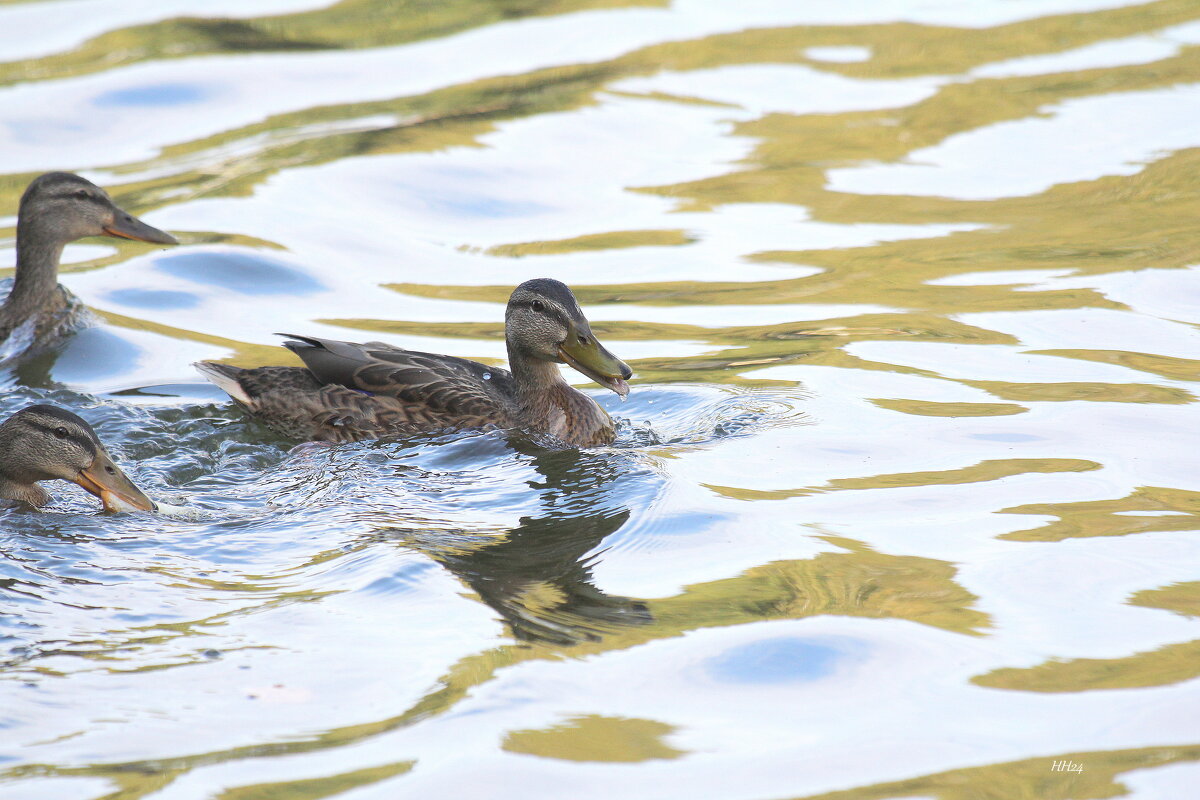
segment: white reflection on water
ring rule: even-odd
[[[1193,323],[1200,304],[1200,264],[1188,269],[1157,270],[1152,269],[1092,276],[1054,278],[1046,284],[1047,288],[1074,288],[1078,286],[1095,287],[1110,299],[1126,304],[1149,316],[1178,321],[1185,324]],[[1194,357],[1194,348],[1188,357]]]
[[[458,713],[430,721],[421,733],[401,730],[384,737],[394,759],[401,754],[420,759],[403,784],[420,796],[456,796],[467,792],[481,776],[500,782],[520,773],[524,793],[549,798],[569,777],[587,773],[590,780],[573,794],[582,797],[638,796],[648,783],[671,786],[670,796],[794,797],[794,775],[803,774],[806,794],[845,788],[849,774],[857,784],[974,765],[1000,751],[1016,759],[1055,752],[1066,735],[1086,749],[1119,747],[1127,720],[1159,719],[1163,736],[1186,740],[1193,728],[1186,711],[1177,705],[1189,695],[1183,687],[1113,694],[1108,703],[1084,705],[1075,698],[999,692],[970,685],[966,680],[1003,656],[988,640],[965,637],[904,621],[818,618],[697,631],[635,648],[562,663],[527,662],[497,675],[460,704]],[[542,759],[530,770],[527,757],[483,748],[510,730],[544,728],[563,722],[565,707],[571,715],[603,714],[660,720],[679,728],[667,743],[692,755],[683,761],[648,761],[631,768]],[[707,668],[735,650],[787,637],[801,642],[841,644],[835,673],[758,685],[717,680]],[[473,755],[469,771],[438,768],[437,758],[465,742]],[[746,769],[768,751],[789,769]],[[874,720],[870,734],[864,734],[857,713],[847,713],[846,697]],[[929,707],[953,706],[957,713],[927,716]],[[975,733],[982,726],[993,733],[986,747]],[[380,757],[385,751],[379,741],[370,748]],[[630,691],[629,676],[636,676],[636,697]]]
[[[1180,358],[1194,358],[1200,348],[1200,330],[1190,324],[1157,318],[1149,313],[1130,314],[1110,309],[1089,309],[1070,312],[1062,310],[1033,310],[1017,314],[984,313],[963,315],[963,320],[1019,337],[1024,347],[1030,350],[1058,348],[1130,350]],[[1154,380],[1163,385],[1178,385],[1184,388],[1193,384],[1189,381],[1173,382],[1161,377]],[[1132,381],[1137,375],[1148,376],[1137,371],[1113,377]],[[1089,283],[1104,285],[1110,275],[1092,279]],[[1065,381],[1068,373],[1060,373]],[[1176,272],[1181,277],[1188,273]]]
[[[1200,765],[1192,764],[1176,764],[1156,768],[1130,771],[1122,776],[1122,783],[1130,788],[1134,796],[1141,798],[1169,797],[1179,787],[1189,787],[1200,786]]]
[[[986,346],[929,342],[861,342],[848,345],[847,351],[871,361],[935,370],[939,374],[949,378],[975,380],[1065,382],[1077,381],[1120,382],[1136,379],[1140,373],[1118,365],[1059,358],[1027,352],[1027,346],[990,345]],[[1079,331],[1086,338],[1094,326],[1089,326]],[[1036,330],[1037,321],[1026,321],[1028,325]],[[1057,338],[1057,346],[1070,345]],[[1057,312],[1040,312],[1051,316]],[[1167,383],[1160,378],[1154,383]],[[1102,318],[1098,316],[1094,322],[1099,323]]]
[[[997,78],[1038,75],[1154,62],[1176,55],[1181,49],[1178,43],[1158,37],[1143,36],[1114,41],[1107,41],[1059,53],[1026,57],[984,65],[971,71],[972,78]]]
[[[1200,85],[1193,84],[1149,91],[1104,95],[1068,101],[1038,110],[1049,117],[1003,122],[951,137],[938,145],[909,153],[907,164],[876,165],[829,170],[829,185],[833,190],[869,194],[900,194],[982,200],[1035,194],[1058,184],[1088,180],[1110,175],[1134,175],[1148,163],[1173,150],[1200,145],[1200,128],[1195,111],[1200,105]]]
[[[872,53],[870,48],[849,45],[845,46],[821,46],[805,48],[804,55],[813,60],[834,63],[856,63],[870,60]]]

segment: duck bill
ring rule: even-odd
[[[91,466],[79,472],[74,481],[88,492],[100,498],[106,511],[131,511],[135,510],[150,511],[156,510],[156,504],[135,485],[115,464],[105,451],[100,450]]]
[[[612,390],[623,398],[631,391],[626,379],[632,376],[631,368],[603,347],[594,336],[588,334],[585,338],[586,344],[580,342],[573,325],[566,340],[559,348],[559,354],[565,363],[603,386]]]
[[[112,220],[102,228],[106,235],[150,243],[171,245],[178,244],[178,240],[170,234],[149,225],[137,218],[117,208],[114,212]]]

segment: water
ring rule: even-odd
[[[61,280],[92,309],[97,322],[60,349],[5,371],[0,414],[45,400],[87,417],[136,481],[175,512],[105,515],[76,487],[57,485],[46,513],[0,511],[0,794],[7,800],[313,800],[326,797],[791,798],[1191,796],[1200,785],[1197,411],[1200,286],[1200,7],[1190,1],[1059,0],[845,3],[751,0],[493,2],[56,0],[0,3],[0,221],[11,244],[18,196],[31,176],[48,169],[82,170],[131,211],[182,239],[173,250],[107,239],[70,246]],[[501,364],[503,304],[512,285],[543,275],[572,284],[600,339],[638,373],[627,403],[570,373],[621,421],[615,445],[579,453],[492,431],[296,449],[235,409],[188,362],[293,363],[274,331],[393,343]]]

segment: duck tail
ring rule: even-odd
[[[240,383],[240,376],[245,370],[231,365],[208,361],[200,361],[192,364],[203,376],[227,393],[234,400],[248,406],[253,404],[253,400]]]

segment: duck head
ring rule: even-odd
[[[39,507],[49,500],[45,492],[35,485],[38,481],[58,479],[71,481],[101,499],[106,511],[156,510],[155,503],[136,486],[113,461],[89,424],[73,413],[52,405],[33,405],[21,410],[0,425],[0,487],[8,499],[21,500]]]
[[[149,225],[118,207],[103,189],[78,175],[62,172],[51,172],[40,176],[30,183],[22,197],[19,209],[19,238],[62,244],[90,236],[109,236],[159,244],[177,244],[175,237]]]
[[[629,391],[627,380],[634,374],[629,366],[611,353],[597,340],[573,293],[565,284],[553,279],[541,278],[524,282],[515,289],[510,297],[505,316],[506,334],[511,356],[567,364],[591,379],[624,397]]]

